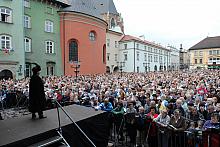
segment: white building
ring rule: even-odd
[[[117,65],[119,53],[119,42],[123,36],[123,32],[122,32],[120,27],[116,27],[111,29],[110,28],[107,32],[106,37],[107,41],[106,39],[106,71],[107,73],[111,73],[115,71],[118,71],[119,69]]]
[[[160,71],[167,70],[169,65],[170,65],[170,50],[169,50],[165,48],[160,45],[135,37],[128,35],[124,35],[122,39],[120,40],[119,45],[119,58],[117,59],[119,63],[123,63],[119,65],[119,70],[122,64],[122,68],[124,72],[139,72],[156,71]]]
[[[171,56],[170,54],[171,60],[171,64],[170,69],[168,66],[168,69],[173,70],[179,70],[180,66],[180,50],[175,47],[168,45],[167,47],[171,52]]]

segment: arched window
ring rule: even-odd
[[[114,28],[116,24],[115,25],[115,21],[113,17],[111,20],[111,28]]]
[[[55,73],[55,62],[47,62],[47,66],[46,64],[47,68],[47,75],[54,75]]]
[[[78,61],[78,45],[76,41],[77,40],[72,40],[71,42],[70,40],[69,49],[69,61]]]
[[[157,71],[157,65],[155,65],[154,70],[155,71]]]

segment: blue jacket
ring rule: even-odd
[[[112,111],[113,107],[111,103],[109,101],[107,105],[106,106],[104,102],[102,102],[99,106],[101,110],[109,112]]]

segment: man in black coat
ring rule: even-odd
[[[41,69],[39,65],[36,65],[32,70],[33,74],[30,80],[29,87],[29,110],[32,114],[32,119],[35,119],[36,117],[36,111],[38,114],[40,119],[45,118],[46,118],[43,114],[43,110],[45,109],[46,105],[46,100],[44,90],[44,84],[43,80],[39,77],[40,71]]]

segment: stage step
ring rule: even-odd
[[[34,144],[28,147],[48,147],[46,146],[51,147],[55,144],[61,143],[60,144],[60,146],[58,147],[67,147],[68,145],[61,144],[62,141],[63,143],[63,137],[59,136],[56,136],[49,138],[40,142]]]

